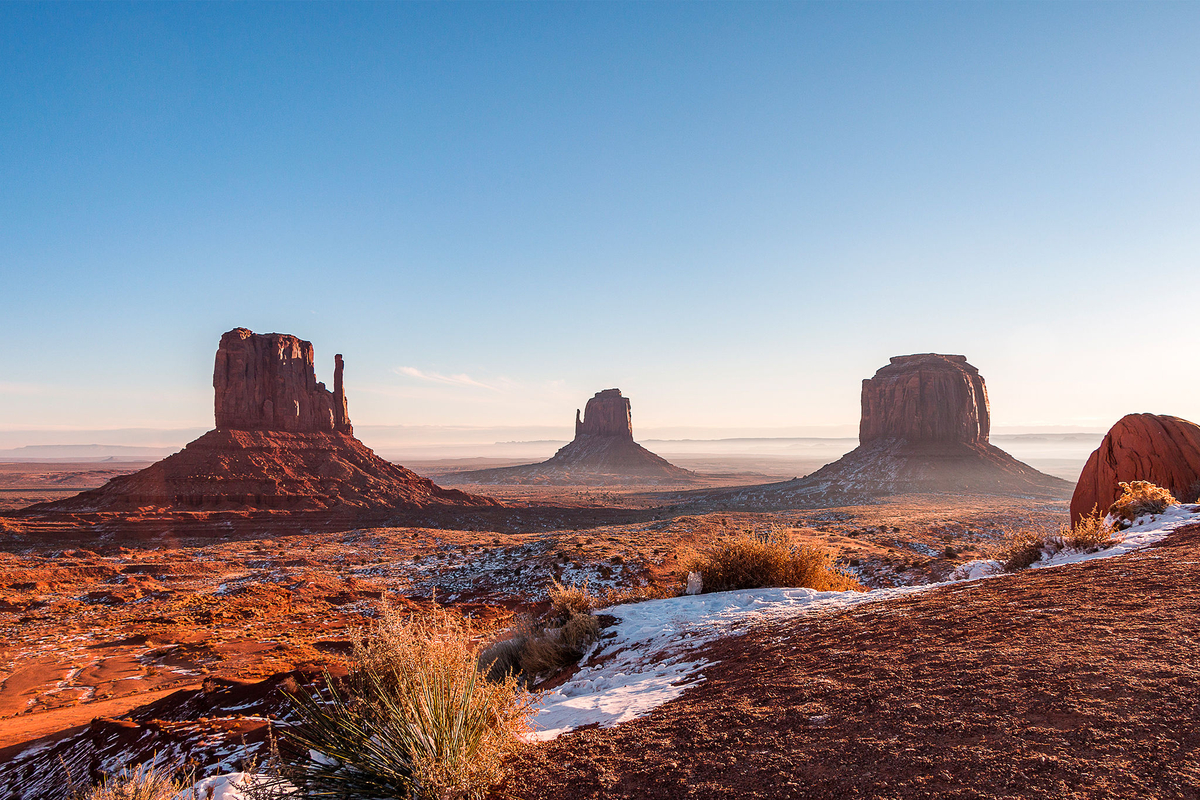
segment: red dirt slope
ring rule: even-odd
[[[184,511],[250,508],[257,509],[320,510],[341,507],[364,509],[395,508],[411,509],[432,506],[500,506],[499,501],[437,486],[431,481],[379,457],[352,435],[340,433],[292,433],[217,429],[207,433],[187,445],[183,450],[132,475],[115,478],[104,486],[64,500],[32,506],[27,512],[55,512],[126,511],[149,507]]]
[[[511,789],[526,798],[1200,798],[1200,600],[1200,526],[1176,533],[1160,547],[1127,556],[954,586],[895,602],[872,604],[839,615],[782,623],[717,643],[710,655],[722,662],[705,670],[709,680],[646,717],[611,729],[577,732],[532,750],[518,766]]]

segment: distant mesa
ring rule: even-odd
[[[1195,502],[1200,494],[1200,426],[1178,417],[1145,413],[1126,415],[1112,427],[1084,465],[1070,504],[1072,524],[1096,509],[1103,515],[1120,494],[1119,482],[1145,480],[1166,488],[1181,502]]]
[[[456,473],[445,477],[453,482],[499,484],[598,484],[688,482],[697,479],[695,473],[674,465],[638,444],[633,439],[630,401],[616,388],[597,392],[587,403],[582,413],[576,412],[574,440],[562,448],[550,459],[542,463]]]
[[[364,509],[411,509],[435,506],[500,506],[497,501],[439,487],[431,481],[379,457],[353,436],[344,392],[342,355],[336,355],[333,392],[315,379],[313,345],[288,334],[256,334],[242,327],[222,335],[216,356],[214,374],[216,428],[185,446],[183,450],[138,472],[113,479],[103,486],[61,501],[32,506],[26,511],[83,513],[91,511],[319,510],[341,507]]]
[[[768,507],[845,504],[896,494],[917,493],[949,493],[1066,498],[1070,483],[1036,470],[989,443],[990,409],[984,379],[964,356],[928,353],[894,357],[862,385],[859,447],[804,478],[783,483],[726,490],[723,496],[701,494],[696,500],[719,500],[731,506]]]

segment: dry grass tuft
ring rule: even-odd
[[[1031,528],[1009,529],[995,547],[995,557],[1001,561],[1006,572],[1016,572],[1030,567],[1045,555],[1053,555],[1067,549],[1073,549],[1090,553],[1105,549],[1115,544],[1116,526],[1095,511],[1078,521],[1073,528],[1065,525],[1056,529],[1046,528]]]
[[[171,800],[186,789],[180,785],[166,772],[162,772],[153,764],[144,764],[131,771],[127,768],[118,774],[107,776],[100,783],[83,793],[75,792],[72,797],[76,800]]]
[[[601,605],[600,600],[590,592],[587,586],[565,585],[553,579],[549,591],[550,608],[540,621],[528,616],[520,617],[505,638],[500,639],[480,654],[480,666],[492,680],[517,675],[526,686],[536,682],[540,676],[552,676],[578,661],[600,632],[600,622],[591,611]]]
[[[812,545],[793,545],[787,530],[772,529],[758,534],[749,532],[720,541],[715,547],[695,558],[686,566],[687,571],[700,573],[704,592],[771,587],[804,587],[824,591],[864,590],[861,584],[853,577],[836,568],[831,554]]]
[[[321,755],[284,777],[301,788],[301,796],[384,796],[430,800],[482,798],[503,776],[505,762],[521,743],[532,711],[531,700],[512,677],[490,682],[478,673],[479,649],[469,622],[443,609],[427,617],[404,617],[385,604],[379,620],[354,644],[351,675],[341,689],[327,679],[327,688],[316,696],[293,694],[299,725],[289,728],[288,736],[298,747]]]
[[[563,584],[553,578],[548,593],[550,607],[548,614],[548,618],[553,621],[563,623],[574,615],[589,614],[598,604],[598,600],[589,590],[587,583],[580,586],[573,584]]]
[[[1110,506],[1109,515],[1131,522],[1141,516],[1162,513],[1169,505],[1175,505],[1179,502],[1170,491],[1147,481],[1133,481],[1128,483],[1119,482],[1123,494]]]

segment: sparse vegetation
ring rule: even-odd
[[[715,547],[693,559],[686,567],[687,571],[700,573],[704,592],[771,587],[804,587],[825,591],[864,590],[855,578],[837,569],[832,554],[811,545],[794,545],[787,530],[773,528],[767,531],[756,533],[749,531],[720,541]]]
[[[1109,508],[1109,514],[1116,518],[1131,522],[1141,516],[1162,513],[1169,505],[1175,505],[1179,502],[1170,491],[1147,481],[1119,482],[1123,494]]]
[[[502,776],[505,762],[527,732],[532,701],[511,676],[489,681],[479,673],[476,638],[467,621],[444,610],[424,618],[406,618],[385,604],[380,619],[354,644],[350,678],[340,684],[327,677],[325,688],[314,695],[296,691],[292,696],[299,724],[288,729],[287,738],[301,750],[311,750],[315,757],[284,772],[283,776],[300,789],[299,797],[380,796],[429,800],[481,798]]]
[[[539,675],[553,674],[578,661],[599,634],[600,622],[591,612],[600,603],[587,586],[565,585],[554,580],[549,590],[550,607],[541,621],[528,617],[519,618],[507,636],[482,652],[479,657],[480,666],[492,680],[499,680],[516,675],[526,684],[532,683]]]
[[[100,783],[83,792],[77,791],[72,794],[73,800],[172,800],[186,788],[175,781],[170,773],[159,769],[154,763],[140,765],[132,770],[127,768],[115,775],[106,776]]]
[[[1042,527],[1009,529],[996,547],[996,557],[1002,564],[1005,572],[1016,572],[1030,567],[1045,555],[1053,555],[1066,549],[1093,552],[1108,548],[1117,542],[1112,538],[1117,528],[1093,509],[1093,513],[1076,522],[1074,527],[1063,525],[1056,529]]]

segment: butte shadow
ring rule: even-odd
[[[963,355],[927,354],[897,356],[862,385],[859,447],[805,477],[786,482],[721,490],[691,492],[678,498],[686,504],[713,505],[723,508],[777,508],[851,505],[899,494],[995,495],[1066,500],[1072,488],[1069,482],[1047,475],[1018,460],[989,442],[990,410],[984,379]]]
[[[33,505],[20,514],[119,512],[128,513],[300,511],[373,511],[500,507],[499,501],[441,487],[409,470],[378,457],[353,435],[343,384],[343,356],[335,356],[334,391],[315,380],[313,344],[288,334],[257,334],[240,327],[223,335],[216,354],[214,376],[216,428],[188,444],[183,450],[136,473],[112,479],[103,486],[60,501]]]
[[[582,414],[577,409],[574,439],[547,461],[535,464],[454,473],[446,476],[452,483],[590,485],[645,485],[690,483],[698,478],[695,473],[674,465],[635,442],[633,438],[629,399],[622,396],[619,389],[605,389],[589,399]]]

